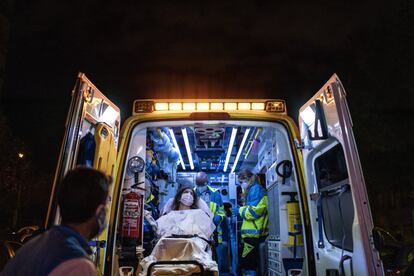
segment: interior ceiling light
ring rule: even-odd
[[[241,143],[237,154],[234,162],[230,173],[233,173],[237,165],[239,159],[244,147],[244,145],[249,134],[250,130],[250,128],[247,128],[245,132]]]
[[[227,170],[228,165],[231,154],[235,139],[237,132],[237,128],[233,128],[232,131],[230,141],[228,147],[228,149],[226,157],[223,171],[226,172]]]
[[[186,149],[189,162],[191,170],[194,170],[194,166],[191,152],[189,142],[186,128],[183,128],[181,129],[185,144]]]
[[[185,169],[185,165],[183,160],[182,157],[180,150],[180,148],[178,146],[174,133],[172,129],[169,129],[169,131],[173,141],[174,147],[178,150],[179,158],[180,163],[183,169],[184,171]]]

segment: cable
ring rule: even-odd
[[[341,252],[341,260],[344,254],[344,248],[346,236],[345,224],[344,224],[342,211],[341,206],[341,198],[342,194],[347,190],[343,188],[347,186],[343,186],[342,185],[341,190],[338,196],[338,201],[340,217],[342,225],[343,236],[341,244],[342,251]]]
[[[343,235],[341,246],[342,246],[341,257],[340,263],[341,265],[342,262],[342,266],[340,265],[340,271],[340,275],[345,275],[344,267],[343,266],[343,262],[348,259],[350,259],[350,265],[351,275],[353,276],[352,259],[352,257],[348,255],[344,256],[344,249],[346,237],[346,233],[345,224],[343,218],[343,216],[341,206],[341,196],[348,190],[349,186],[348,184],[341,186],[341,190],[338,196],[338,201],[340,216],[342,225]]]

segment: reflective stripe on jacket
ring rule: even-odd
[[[246,202],[245,206],[239,208],[239,214],[243,220],[241,230],[241,234],[242,238],[249,237],[254,238],[258,238],[268,235],[268,214],[267,210],[268,206],[268,199],[267,192],[259,183],[255,183],[248,189],[247,194]]]

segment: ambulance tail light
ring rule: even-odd
[[[276,100],[278,101],[267,101],[266,104],[266,111],[270,112],[285,113],[286,111],[286,107],[285,102],[281,100]]]
[[[135,101],[134,106],[134,113],[147,113],[155,111],[155,106],[153,101]]]

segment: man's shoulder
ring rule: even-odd
[[[60,264],[51,271],[49,275],[51,276],[70,275],[68,276],[75,275],[83,275],[87,276],[92,275],[97,275],[96,269],[94,265],[91,260],[90,260],[86,258],[82,257],[80,258],[76,258],[65,261]]]
[[[57,266],[65,261],[76,258],[87,257],[87,253],[77,241],[74,237],[65,234],[59,231],[53,226],[50,230],[48,230],[31,240],[18,250],[15,257],[9,261],[5,268],[6,273],[3,275],[16,275],[17,272],[23,272],[28,267],[34,272],[33,275],[42,275],[47,274]]]

